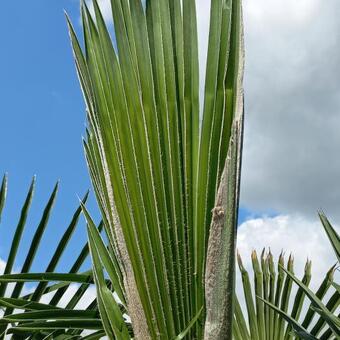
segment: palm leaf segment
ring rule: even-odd
[[[338,310],[340,303],[340,295],[333,285],[335,265],[329,271],[314,294],[308,288],[311,281],[311,262],[307,260],[303,277],[299,281],[294,275],[294,261],[291,255],[285,266],[283,253],[280,255],[277,265],[275,266],[272,254],[263,252],[259,260],[255,250],[252,254],[253,281],[243,265],[241,258],[238,254],[238,261],[243,287],[244,295],[236,298],[233,328],[233,336],[235,340],[273,339],[277,340],[286,339],[334,339],[335,334],[324,316],[321,312],[334,313]],[[298,284],[298,289],[294,289],[294,282]],[[242,308],[241,300],[245,302]],[[316,308],[315,300],[318,304]]]
[[[210,249],[231,259],[225,269],[233,277],[233,258],[236,227],[243,110],[242,76],[243,72],[243,49],[240,0],[219,0],[211,2],[211,20],[202,122],[200,123],[198,47],[195,1],[165,0],[111,0],[114,31],[114,45],[96,0],[93,0],[94,14],[91,14],[85,3],[81,4],[84,44],[82,49],[69,20],[70,34],[78,73],[87,106],[88,129],[84,145],[92,181],[102,213],[109,242],[107,255],[95,240],[96,234],[89,234],[101,312],[108,336],[119,335],[123,340],[128,334],[120,326],[123,318],[108,308],[114,302],[108,296],[103,281],[102,264],[114,277],[117,292],[121,292],[120,301],[126,305],[137,339],[157,338],[172,339],[185,330],[205,305],[204,282],[211,214],[216,200],[221,211],[231,218],[221,218],[218,227],[212,222],[212,229],[228,233],[221,238],[230,240],[227,250],[217,241]],[[218,286],[212,278],[216,267],[212,264],[206,278],[210,287]],[[204,332],[200,320],[190,332],[200,338]],[[210,307],[217,296],[212,287],[206,298],[211,300]],[[229,281],[227,297],[232,301],[231,287],[233,280]],[[220,312],[220,322],[226,319]],[[230,160],[226,163],[228,151]],[[207,313],[212,312],[208,305]],[[216,198],[218,187],[220,195]]]
[[[328,272],[317,291],[313,292],[309,287],[311,276],[310,269],[311,263],[307,260],[304,277],[300,281],[293,273],[293,260],[291,256],[285,269],[282,255],[280,256],[277,274],[275,271],[271,254],[261,256],[261,267],[259,263],[255,251],[252,256],[254,275],[255,298],[253,297],[248,273],[243,266],[240,255],[238,260],[243,282],[249,328],[245,322],[238,300],[236,304],[235,320],[233,325],[235,339],[260,339],[264,338],[277,339],[292,339],[296,338],[309,339],[323,339],[321,340],[340,338],[340,317],[339,313],[340,295],[339,285],[334,280],[334,275],[337,265],[333,266]],[[322,224],[337,257],[339,260],[340,248],[339,236],[323,212],[319,212],[319,216]],[[291,290],[295,283],[298,288],[293,301],[292,299]],[[292,310],[288,309],[292,303]]]
[[[37,253],[43,254],[47,246],[40,243],[47,228],[56,198],[58,189],[58,182],[54,188],[47,202],[38,225],[33,235],[31,243],[19,273],[13,273],[14,268],[18,268],[18,254],[22,254],[21,243],[34,193],[35,183],[35,178],[33,178],[21,211],[7,258],[4,272],[0,277],[0,306],[2,310],[2,317],[0,321],[0,339],[4,338],[5,334],[13,334],[13,338],[20,335],[20,339],[32,338],[37,339],[53,338],[64,339],[81,337],[83,330],[96,330],[99,336],[105,334],[99,315],[96,298],[87,302],[85,310],[78,310],[77,305],[82,299],[93,280],[92,271],[80,272],[89,255],[89,245],[84,244],[74,262],[71,266],[69,272],[64,274],[54,273],[68,245],[77,226],[82,209],[79,205],[64,233],[59,241],[47,267],[42,269],[42,273],[31,273],[31,267],[36,258]],[[5,206],[7,187],[7,176],[4,176],[0,190],[0,215]],[[24,293],[24,282],[40,282],[30,288],[30,294]],[[79,285],[75,295],[70,296],[67,290],[71,283]],[[83,197],[82,203],[85,204],[88,194]],[[96,231],[102,230],[102,225]],[[65,307],[60,306],[61,301]],[[44,302],[47,298],[48,304]]]

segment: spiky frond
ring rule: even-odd
[[[28,250],[21,265],[17,254],[22,252],[22,237],[26,227],[35,187],[35,178],[33,178],[21,210],[16,228],[9,231],[14,233],[7,258],[2,259],[6,262],[4,271],[0,277],[0,306],[2,310],[2,317],[0,321],[0,333],[2,338],[7,334],[20,334],[21,338],[28,338],[34,335],[37,340],[57,331],[58,335],[65,334],[80,333],[85,329],[96,329],[99,323],[102,330],[96,302],[94,297],[89,301],[87,310],[81,311],[73,310],[84,295],[89,286],[93,282],[92,271],[84,273],[80,272],[82,266],[88,257],[89,251],[88,244],[84,244],[79,254],[71,265],[69,272],[64,274],[53,273],[61,259],[77,226],[82,210],[80,204],[76,210],[70,222],[57,244],[52,246],[56,248],[46,268],[41,268],[42,274],[30,272],[33,262],[37,262],[36,253],[46,252],[46,244],[40,243],[47,228],[56,198],[58,189],[58,182],[55,186],[46,204],[40,220],[34,233]],[[7,176],[5,176],[0,191],[0,208],[5,208],[7,185]],[[74,296],[68,296],[67,290],[71,283],[75,283],[80,286]],[[31,293],[24,293],[24,282],[39,282],[28,289]],[[59,307],[61,300],[67,305],[63,308]],[[82,205],[87,201],[88,193],[83,198]],[[55,320],[47,325],[43,322],[50,319]],[[50,297],[48,304],[43,302],[47,297]],[[86,323],[88,319],[93,323]],[[98,230],[102,230],[102,224]],[[14,273],[19,268],[19,272]]]
[[[300,280],[295,276],[291,268],[285,268],[279,264],[279,271],[283,272],[287,280],[294,283],[298,286],[298,295],[307,297],[309,301],[309,307],[304,319],[299,319],[297,312],[302,308],[294,306],[292,313],[287,313],[285,306],[274,304],[266,298],[262,300],[267,306],[279,313],[281,318],[287,321],[289,324],[286,329],[286,334],[289,329],[293,330],[296,336],[305,339],[338,339],[340,335],[340,316],[338,308],[340,301],[340,294],[339,283],[333,282],[334,272],[337,268],[338,264],[330,269],[326,277],[317,291],[313,292],[308,286],[308,282],[304,278]],[[340,250],[339,235],[322,211],[319,215],[321,222],[337,257],[339,261]],[[324,299],[327,292],[329,296],[329,291],[331,291],[331,296],[328,300]],[[289,335],[289,339],[292,339],[293,335]]]
[[[69,20],[69,28],[77,68],[87,108],[88,128],[84,146],[90,173],[109,238],[108,251],[111,258],[94,250],[91,255],[98,274],[96,281],[100,288],[101,266],[112,272],[113,267],[121,282],[116,288],[121,290],[137,339],[171,339],[182,333],[202,309],[201,317],[187,336],[202,338],[203,334],[204,316],[214,312],[210,307],[219,298],[225,300],[219,311],[219,326],[224,336],[231,333],[232,301],[235,243],[240,173],[240,161],[243,127],[243,38],[241,0],[220,0],[211,2],[211,21],[204,95],[203,112],[199,113],[199,61],[195,1],[165,0],[111,0],[114,35],[112,42],[109,29],[103,18],[97,0],[93,0],[93,14],[84,1],[81,8],[84,40],[84,47],[79,41]],[[209,248],[212,256],[217,253],[225,259],[224,272],[230,280],[214,274],[217,269],[211,261],[205,278],[205,265]],[[101,311],[109,337],[116,333],[117,329],[105,306],[105,290],[98,290],[101,300]],[[219,222],[210,214],[214,206],[218,212]],[[217,327],[207,323],[207,334]],[[216,237],[222,231],[221,238],[226,245],[216,241]],[[223,311],[225,304],[229,305],[228,316]],[[210,290],[205,295],[205,279]],[[229,327],[221,327],[228,319]],[[116,321],[121,324],[121,316]]]
[[[233,327],[233,336],[235,340],[251,340],[272,339],[276,340],[311,339],[334,339],[334,333],[323,313],[330,315],[338,310],[340,303],[340,295],[333,285],[334,274],[336,266],[331,267],[315,293],[308,288],[312,278],[311,271],[311,261],[307,260],[303,277],[300,281],[294,274],[293,258],[291,254],[285,266],[284,261],[284,255],[281,253],[276,266],[270,251],[267,255],[263,250],[260,261],[255,250],[252,254],[253,280],[249,275],[242,262],[241,256],[238,254],[238,262],[243,285],[244,296],[236,296],[236,306]],[[298,288],[293,290],[294,282],[298,284]],[[244,298],[245,303],[243,308],[240,303]]]

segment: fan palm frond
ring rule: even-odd
[[[39,250],[44,252],[46,245],[40,242],[47,228],[56,198],[59,184],[56,184],[46,204],[39,223],[32,237],[32,241],[25,257],[19,273],[14,273],[20,265],[17,256],[21,248],[22,237],[27,225],[27,220],[35,189],[35,178],[33,178],[23,205],[10,247],[8,257],[3,259],[6,263],[5,268],[0,280],[0,306],[2,310],[2,317],[0,321],[0,327],[1,339],[7,333],[19,334],[28,337],[33,335],[43,338],[56,330],[60,333],[72,332],[72,328],[79,329],[81,324],[82,329],[94,328],[101,321],[98,316],[97,305],[94,298],[88,302],[90,309],[82,311],[74,317],[77,312],[73,310],[84,295],[93,280],[92,271],[83,273],[79,272],[89,254],[89,249],[86,243],[76,258],[68,273],[62,274],[54,273],[68,245],[77,226],[82,210],[80,204],[74,213],[69,224],[57,244],[54,252],[46,268],[43,269],[41,274],[31,272],[32,262],[37,261],[36,255]],[[5,176],[0,190],[0,209],[5,208],[7,185],[7,176]],[[67,290],[71,283],[76,283],[80,285],[74,296],[68,296]],[[31,293],[25,294],[23,289],[25,282],[39,282],[38,284],[30,288]],[[88,319],[97,317],[97,324],[94,321],[92,326],[83,321]],[[53,316],[54,322],[44,326],[42,322]],[[48,303],[40,302],[53,293]],[[61,299],[66,305],[65,309],[59,306]],[[87,192],[82,201],[83,205],[87,200],[88,194]],[[102,223],[97,230],[102,230]]]
[[[108,255],[100,243],[93,247],[92,256],[100,300],[100,309],[110,338],[119,329],[123,318],[117,316],[115,325],[108,312],[106,298],[113,302],[101,287],[101,266],[118,278],[114,287],[128,311],[136,338],[142,339],[157,338],[172,339],[184,332],[203,308],[201,315],[186,336],[202,339],[205,325],[205,337],[215,339],[231,336],[235,245],[239,190],[241,151],[243,128],[243,34],[241,0],[220,0],[211,2],[211,19],[203,109],[200,114],[197,24],[195,1],[111,0],[114,37],[113,42],[97,1],[93,0],[93,14],[83,0],[81,8],[84,44],[80,43],[68,18],[68,24],[77,69],[86,104],[88,125],[84,146],[92,181],[101,211],[108,240]],[[219,271],[214,262],[223,257],[223,269]],[[214,303],[218,298],[222,302],[217,309]],[[96,234],[88,234],[92,244]],[[85,213],[91,226],[90,216]]]
[[[336,267],[334,266],[328,271],[324,279],[314,294],[308,287],[311,281],[311,261],[307,260],[303,277],[300,281],[293,273],[294,267],[292,254],[284,266],[284,254],[280,255],[276,270],[272,254],[263,252],[259,261],[255,250],[252,254],[253,276],[253,283],[247,271],[243,266],[241,256],[238,254],[238,262],[243,284],[245,307],[241,308],[240,297],[236,297],[236,303],[233,330],[234,340],[249,339],[249,340],[262,339],[289,340],[301,338],[306,339],[334,339],[333,331],[329,335],[330,327],[334,323],[333,319],[328,322],[322,313],[327,314],[328,317],[337,310],[340,304],[340,294],[333,286],[334,274]],[[298,290],[292,290],[294,282],[298,284]]]
[[[304,339],[337,339],[340,335],[340,316],[337,309],[339,305],[340,292],[338,283],[333,282],[333,275],[337,265],[331,268],[321,286],[315,293],[309,289],[307,283],[298,279],[294,274],[290,268],[286,268],[280,267],[290,281],[295,283],[299,288],[300,294],[306,296],[310,301],[310,305],[304,320],[299,320],[293,309],[292,314],[287,313],[280,305],[273,306],[268,299],[263,300],[269,307],[280,313],[281,317],[285,319],[298,336]],[[329,221],[323,212],[320,212],[319,215],[322,225],[329,239],[331,245],[339,261],[340,248],[339,235]],[[324,297],[328,289],[333,291],[330,299],[325,302]],[[317,321],[313,327],[311,327],[314,317],[318,317]],[[311,332],[307,331],[310,326]]]

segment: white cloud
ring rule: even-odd
[[[94,285],[91,285],[87,290],[83,297],[80,300],[77,304],[76,307],[78,309],[86,309],[91,302],[96,298],[96,289]]]
[[[16,284],[17,283],[8,283],[6,289],[5,296],[8,297],[12,294],[13,291]],[[1,258],[0,259],[0,274],[2,274],[4,273],[7,262]],[[26,286],[28,285],[24,285],[22,289],[22,290],[21,294],[24,295],[30,294],[32,292],[32,288],[28,287]],[[20,271],[19,269],[16,269],[12,270],[12,273],[19,273]]]
[[[98,3],[101,10],[103,16],[106,22],[112,23],[112,16],[111,5],[111,1],[109,0],[98,0]],[[89,0],[85,1],[88,5],[89,9],[92,14],[94,13],[93,2]]]
[[[304,268],[307,258],[312,261],[312,287],[317,287],[324,278],[326,273],[336,262],[336,258],[321,224],[318,220],[310,221],[301,216],[295,215],[281,215],[274,217],[265,217],[249,220],[241,224],[238,230],[238,248],[243,260],[245,266],[251,273],[251,262],[250,255],[252,250],[256,250],[259,256],[264,246],[273,253],[275,262],[277,262],[280,252],[284,250],[286,261],[291,253],[294,257],[294,262],[295,272],[298,277],[302,277]]]
[[[340,144],[340,135],[337,130],[340,125],[340,81],[337,75],[340,58],[340,23],[338,19],[340,12],[339,2],[334,0],[327,1],[315,0],[308,1],[278,0],[268,2],[264,0],[245,0],[244,7],[246,50],[245,90],[246,94],[246,124],[241,201],[242,205],[254,210],[274,209],[279,212],[292,214],[297,213],[310,217],[315,215],[317,209],[322,208],[333,217],[340,218],[340,211],[338,207],[340,200],[340,185],[337,179],[340,172],[340,160],[336,157]]]
[[[6,262],[2,259],[0,257],[0,273],[3,273],[5,269],[6,265]]]
[[[256,24],[263,25],[269,21],[272,25],[284,25],[290,22],[300,25],[303,24],[309,24],[311,19],[315,16],[321,4],[321,2],[317,0],[301,0],[297,1],[285,0],[274,0],[269,3],[265,0],[258,0],[254,1],[248,0],[244,0],[244,10],[246,17],[249,21],[256,21]]]
[[[207,57],[208,45],[209,28],[210,22],[210,1],[202,0],[196,0],[197,20],[198,45],[199,51],[199,68],[200,90],[200,107],[202,113],[203,107],[204,90],[205,78],[205,74]]]
[[[94,285],[90,285],[92,286],[89,286],[85,293],[82,297],[77,304],[75,308],[78,309],[86,309],[91,302],[95,299],[96,295],[96,290]],[[59,307],[65,308],[68,303],[72,298],[78,290],[79,286],[78,284],[71,284],[66,291],[58,304]],[[44,294],[41,300],[42,303],[49,303],[55,292],[51,292],[47,294]]]

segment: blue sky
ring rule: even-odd
[[[278,254],[284,244],[288,250],[301,255],[301,264],[307,255],[312,258],[317,249],[320,258],[328,263],[334,259],[327,251],[327,244],[316,217],[315,211],[321,207],[340,221],[340,188],[337,179],[340,169],[340,159],[328,156],[338,154],[340,139],[338,128],[340,121],[339,79],[338,75],[340,32],[339,22],[340,8],[337,0],[330,0],[326,3],[321,0],[276,0],[269,3],[265,0],[244,0],[246,55],[245,91],[246,95],[246,129],[243,165],[241,201],[241,222],[247,221],[240,230],[240,247],[243,252],[268,246]],[[8,198],[1,225],[0,259],[6,258],[15,226],[32,176],[37,175],[36,193],[23,242],[22,260],[45,204],[56,180],[60,179],[60,190],[48,230],[42,242],[49,245],[41,250],[33,267],[35,271],[44,270],[58,238],[62,235],[78,203],[78,197],[91,187],[83,154],[81,139],[85,125],[84,105],[75,70],[63,10],[67,10],[79,32],[79,0],[36,0],[19,2],[5,1],[0,12],[1,51],[0,56],[1,144],[0,173],[9,172]],[[200,55],[204,61],[204,41],[209,23],[207,17],[209,0],[197,0],[201,43]],[[83,220],[58,270],[63,271],[86,239]],[[107,0],[100,0],[107,18],[111,17]],[[97,220],[96,206],[92,195],[89,205]],[[304,247],[300,246],[300,239],[306,235]],[[324,273],[324,266],[319,266],[319,271]],[[297,229],[302,237],[296,237]]]
[[[73,62],[63,9],[67,10],[78,26],[79,5],[77,1],[56,1],[37,0],[19,3],[10,1],[3,3],[0,15],[0,26],[2,47],[0,57],[1,139],[2,151],[0,161],[0,173],[8,172],[9,176],[8,198],[3,218],[1,237],[0,258],[6,258],[8,250],[7,246],[10,241],[19,216],[20,210],[33,174],[37,175],[36,191],[23,243],[25,249],[30,241],[30,237],[41,216],[43,207],[56,181],[60,178],[60,188],[58,198],[47,234],[43,240],[44,244],[55,244],[56,240],[66,227],[78,203],[77,195],[82,196],[90,186],[87,170],[83,154],[81,139],[85,124],[84,107]],[[35,268],[42,270],[54,246],[45,247],[38,257]],[[82,222],[75,238],[78,242],[72,248],[77,249],[85,239]],[[68,261],[74,252],[69,252],[64,262]],[[93,199],[90,205],[93,212],[95,206]]]

